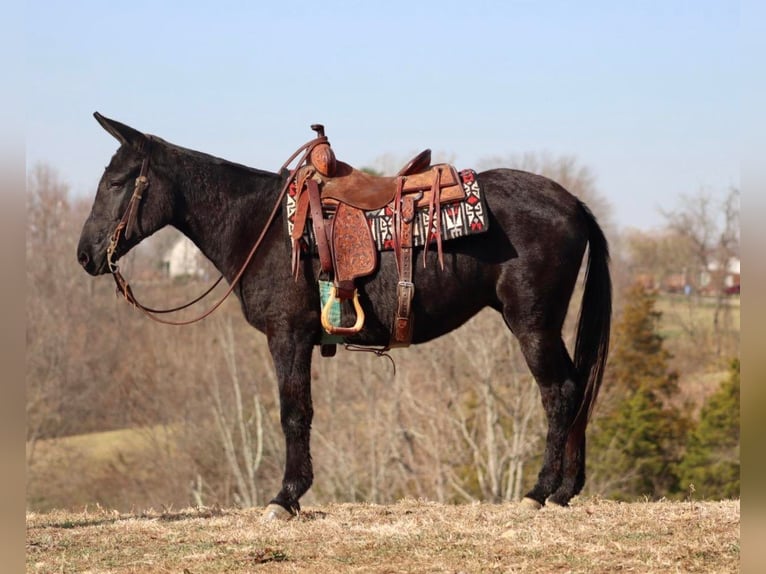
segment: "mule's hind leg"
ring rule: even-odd
[[[300,510],[299,499],[311,486],[313,479],[313,471],[310,450],[310,431],[313,414],[310,373],[312,344],[298,333],[285,332],[269,336],[269,347],[273,358],[279,385],[281,424],[285,440],[286,452],[285,470],[281,490],[271,502],[266,512],[266,519],[287,518]]]
[[[585,426],[576,424],[569,433],[564,454],[564,470],[562,483],[554,493],[549,498],[547,502],[563,506],[568,504],[569,500],[581,491],[585,482],[585,453],[586,449]]]
[[[551,502],[564,505],[571,497],[564,499],[565,492],[560,490],[563,484],[567,485],[566,492],[572,490],[568,474],[573,470],[567,467],[572,459],[565,454],[570,429],[577,413],[583,396],[582,385],[578,384],[578,379],[575,368],[558,331],[533,330],[525,331],[509,322],[516,334],[527,363],[540,388],[542,401],[548,424],[548,429],[542,466],[535,485],[524,497],[542,505],[551,494],[563,495],[554,497]]]

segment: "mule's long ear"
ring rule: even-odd
[[[114,120],[107,118],[99,113],[94,111],[94,117],[102,127],[122,144],[129,145],[138,149],[142,148],[147,139],[146,135],[126,125]]]

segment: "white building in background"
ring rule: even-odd
[[[724,287],[729,288],[740,284],[741,263],[740,259],[736,257],[732,257],[727,261],[726,268],[723,272]],[[722,274],[720,264],[714,261],[710,263],[705,271],[701,274],[700,283],[703,287],[707,286],[711,283],[713,276]]]
[[[204,274],[204,270],[201,264],[202,255],[198,248],[185,236],[180,236],[179,238],[167,252],[162,261],[165,269],[169,277],[173,278],[184,277],[202,277]]]

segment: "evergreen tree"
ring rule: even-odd
[[[688,426],[687,420],[671,402],[678,392],[678,375],[668,369],[670,354],[663,346],[663,340],[658,331],[658,322],[662,314],[655,310],[656,296],[635,285],[626,294],[624,309],[616,326],[604,383],[605,392],[592,426],[589,460],[589,490],[610,498],[630,500],[643,496],[655,498],[673,495],[679,491],[678,470],[683,442]]]
[[[678,393],[677,374],[669,371],[668,364],[672,355],[663,347],[663,339],[658,330],[662,313],[655,309],[656,295],[643,289],[640,285],[635,285],[627,291],[621,316],[616,326],[610,351],[610,360],[606,376],[612,397],[624,398],[625,393],[636,393],[641,386],[646,386],[668,397]]]
[[[689,484],[694,484],[694,492],[702,498],[723,499],[740,497],[740,362],[737,358],[731,364],[729,378],[721,383],[719,388],[703,405],[699,422],[690,434],[686,453],[681,466],[682,485],[687,488]]]

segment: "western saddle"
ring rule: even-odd
[[[431,150],[427,149],[417,155],[393,177],[375,176],[337,160],[320,124],[310,126],[318,135],[317,142],[309,152],[305,163],[293,172],[296,204],[293,229],[291,234],[293,275],[298,276],[302,239],[307,221],[310,217],[323,276],[333,279],[329,296],[323,306],[321,317],[323,327],[328,334],[345,337],[358,333],[363,327],[365,319],[354,281],[374,273],[377,266],[377,248],[364,212],[386,207],[392,214],[392,240],[398,269],[397,302],[389,348],[407,346],[411,343],[413,326],[411,308],[415,290],[412,277],[413,241],[413,223],[417,210],[428,210],[423,259],[424,267],[429,243],[436,242],[439,264],[443,268],[441,229],[441,204],[464,200],[465,193],[456,169],[448,164],[431,165]],[[331,319],[332,304],[351,300],[357,317],[353,326],[341,326]],[[335,346],[323,344],[322,355],[334,355]]]

